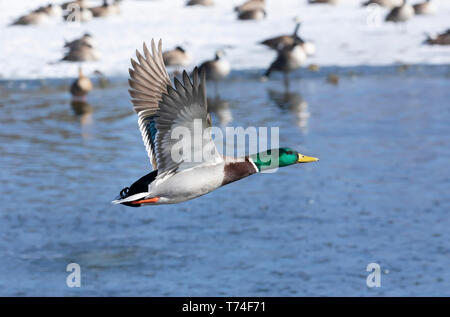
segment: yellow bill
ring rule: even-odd
[[[306,163],[319,161],[319,159],[314,157],[311,157],[298,153],[298,161],[296,162],[301,163]]]

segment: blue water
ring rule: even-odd
[[[126,78],[112,78],[109,88],[95,89],[88,97],[90,106],[76,110],[84,115],[76,115],[70,105],[67,87],[71,80],[0,81],[0,176],[2,199],[0,206],[0,296],[107,296],[431,296],[450,296],[450,194],[449,158],[450,154],[450,66],[393,68],[326,68],[317,73],[303,71],[291,81],[290,92],[285,93],[280,76],[261,83],[254,72],[236,72],[219,87],[221,100],[213,114],[214,123],[220,126],[221,115],[232,119],[230,126],[280,126],[280,144],[320,158],[320,162],[282,168],[275,174],[255,175],[194,200],[177,205],[137,208],[110,205],[111,201],[121,189],[151,170],[129,101]],[[381,288],[368,288],[366,267],[371,261],[381,265]],[[66,266],[73,261],[81,266],[81,288],[68,288]],[[340,76],[339,85],[327,84],[326,77],[330,71]]]

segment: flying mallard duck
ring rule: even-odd
[[[207,108],[205,71],[199,73],[198,68],[193,69],[192,82],[185,70],[182,81],[175,79],[172,85],[163,62],[161,40],[157,49],[153,40],[151,41],[152,54],[144,43],[143,50],[144,55],[136,51],[137,61],[131,60],[133,69],[130,69],[130,93],[135,110],[139,117],[139,127],[153,168],[152,172],[142,177],[130,186],[121,190],[120,194],[113,203],[136,207],[147,205],[179,203],[204,195],[220,187],[243,178],[272,168],[317,161],[318,159],[305,156],[289,148],[274,149],[241,158],[225,157],[219,154],[211,137],[211,132],[205,130],[211,127],[211,120]],[[172,131],[178,128],[187,130],[192,134],[201,134],[202,142],[193,142],[188,153],[183,153],[182,157],[176,158],[173,153],[180,141],[172,138]],[[185,158],[192,155],[195,159],[199,154],[202,159],[192,162]]]

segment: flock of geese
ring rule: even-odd
[[[108,2],[108,0],[104,0],[102,5],[94,7],[89,7],[86,0],[73,0],[75,1],[66,2],[60,5],[53,4],[49,4],[46,6],[42,6],[25,15],[21,16],[11,23],[11,25],[34,25],[41,24],[52,18],[62,17],[65,22],[86,22],[93,18],[105,17],[120,14],[120,9],[119,4],[121,0],[113,0],[112,2]]]
[[[266,79],[274,72],[283,72],[285,87],[289,85],[289,73],[300,68],[305,62],[308,57],[314,55],[316,50],[314,43],[303,39],[299,33],[302,22],[296,17],[293,32],[264,40],[259,43],[276,52],[277,56],[267,69],[262,79]],[[102,5],[90,8],[86,0],[74,0],[60,5],[50,4],[38,8],[14,21],[11,25],[19,25],[38,24],[49,18],[61,16],[67,22],[76,21],[83,22],[92,18],[112,16],[120,13],[120,0],[104,0]],[[407,0],[368,0],[362,3],[363,6],[376,5],[391,8],[384,20],[399,23],[404,23],[415,15],[431,15],[436,14],[438,10],[432,0],[410,5]],[[94,37],[89,33],[85,33],[81,37],[65,43],[64,47],[67,51],[61,60],[73,62],[96,61],[100,59],[100,54]],[[225,50],[217,50],[213,59],[203,62],[199,67],[200,71],[204,70],[208,81],[214,82],[217,95],[217,83],[229,75],[231,68],[230,63],[224,58]],[[239,20],[258,20],[263,19],[267,16],[265,0],[249,0],[234,8]],[[177,69],[185,68],[191,64],[193,59],[190,53],[181,46],[177,46],[173,49],[165,51],[162,56],[165,66]],[[445,32],[434,37],[428,36],[424,43],[434,45],[450,45],[450,29]],[[214,6],[214,0],[190,0],[186,2],[186,6]],[[82,87],[92,87],[79,84],[79,89],[71,89],[72,94],[77,97],[87,94],[91,88],[86,89]],[[338,4],[339,0],[307,0],[311,4]],[[78,80],[74,84],[88,80],[83,74],[80,67]]]

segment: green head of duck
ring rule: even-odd
[[[318,158],[306,156],[297,152],[291,148],[283,147],[284,148],[272,149],[249,156],[258,169],[259,172],[274,169],[279,167],[283,167],[299,163],[305,163],[314,162],[319,160]]]

